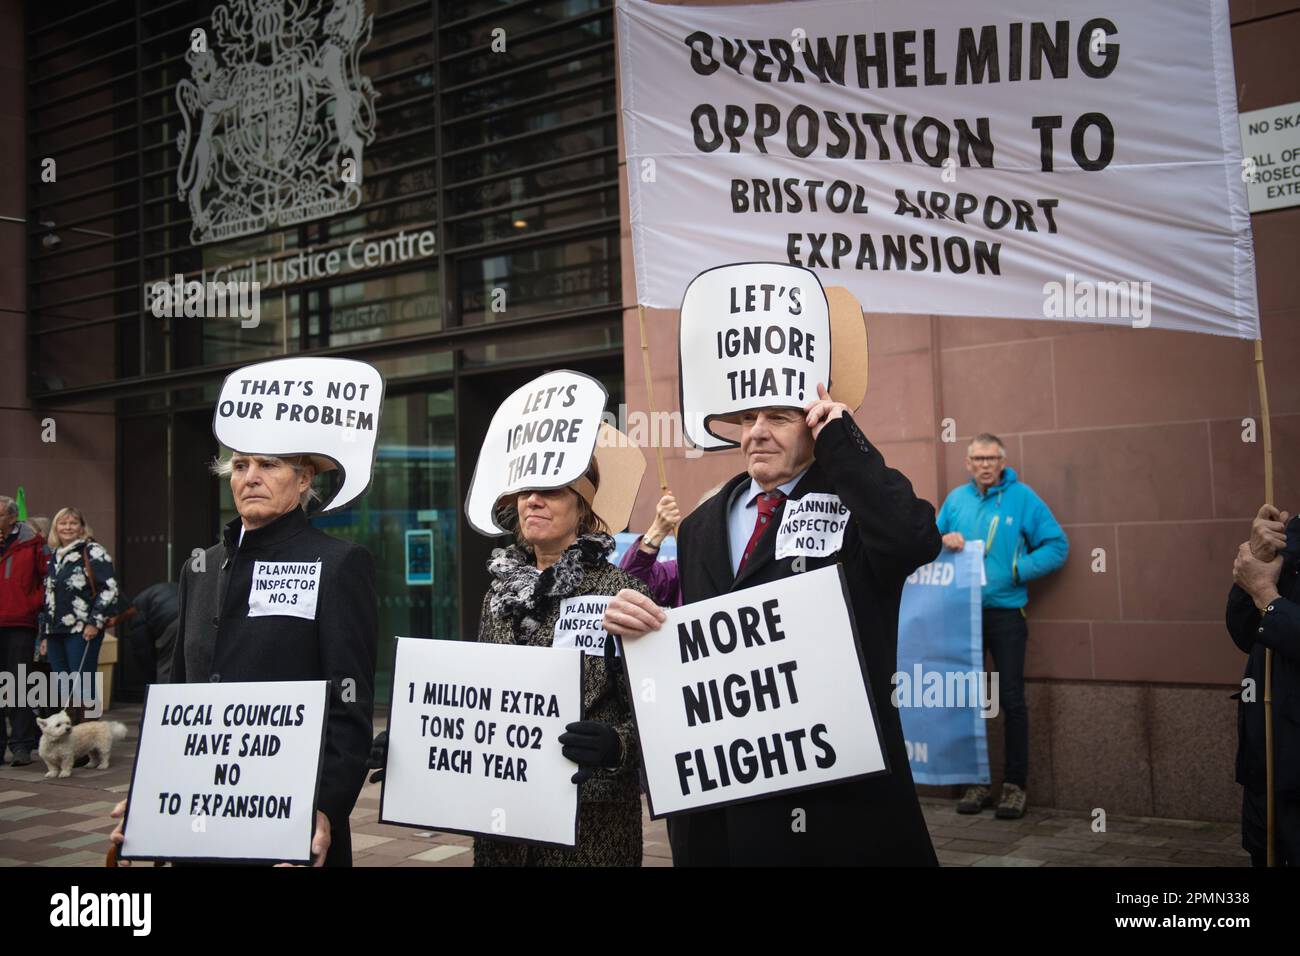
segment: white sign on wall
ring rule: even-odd
[[[309,863],[329,692],[327,681],[151,684],[141,718],[140,741],[131,782],[121,859],[205,860]]]
[[[1240,114],[1240,127],[1244,155],[1242,176],[1246,182],[1250,211],[1255,212],[1300,205],[1300,101]]]
[[[715,806],[881,773],[887,768],[840,566],[831,566],[667,611],[667,622],[651,634],[622,642],[631,688],[654,688],[655,693],[632,695],[653,817]]]
[[[496,839],[567,846],[576,846],[578,787],[570,781],[578,766],[562,756],[558,739],[567,724],[582,719],[582,656],[569,649],[398,637],[394,667],[394,691],[390,715],[388,760],[381,795],[380,822],[467,833]]]

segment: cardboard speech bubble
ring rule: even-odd
[[[744,411],[772,407],[801,408],[817,397],[817,382],[829,382],[831,369],[831,331],[829,301],[815,273],[803,267],[778,263],[741,263],[712,268],[697,275],[685,292],[681,310],[679,351],[682,412],[687,439],[707,451],[735,446],[734,442],[713,432],[712,421],[733,419]]]
[[[377,369],[364,362],[349,359],[304,357],[272,360],[247,366],[230,373],[224,381],[214,411],[213,432],[219,442],[239,453],[281,456],[310,455],[320,471],[339,469],[342,478],[334,495],[322,503],[320,513],[341,509],[363,495],[370,484],[385,388],[384,379]]]
[[[487,430],[466,500],[467,519],[474,529],[489,536],[507,533],[496,521],[495,506],[501,496],[527,489],[552,489],[566,486],[584,474],[590,465],[608,395],[603,385],[591,376],[569,370],[558,370],[544,374],[516,390],[499,406]]]

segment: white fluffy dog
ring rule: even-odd
[[[127,727],[118,721],[88,721],[74,726],[66,709],[48,718],[37,718],[42,733],[38,753],[49,769],[45,777],[69,778],[75,761],[86,755],[99,759],[96,769],[108,769],[113,741],[123,739],[127,733]]]

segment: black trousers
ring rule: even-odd
[[[1242,833],[1242,846],[1251,855],[1252,865],[1259,867],[1267,865],[1267,807],[1266,792],[1243,788]],[[1275,801],[1275,862],[1281,866],[1300,866],[1300,800],[1292,796],[1278,796]]]
[[[1024,687],[1025,656],[1028,636],[1027,622],[1020,609],[985,608],[983,612],[983,642],[993,659],[999,682],[999,705],[1004,717],[1005,741],[1005,765],[1003,781],[1025,788],[1027,781],[1029,750],[1028,712]]]
[[[0,628],[0,671],[12,675],[14,691],[20,695],[26,694],[26,682],[19,680],[18,665],[24,665],[26,672],[31,672],[35,648],[36,632],[34,628]],[[5,706],[0,711],[0,760],[2,760],[5,746],[9,745],[15,753],[19,751],[31,751],[35,745],[35,712],[31,707]],[[7,733],[6,722],[12,722],[12,734]]]

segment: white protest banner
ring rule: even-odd
[[[738,261],[781,261],[815,268],[824,284],[846,286],[870,312],[1074,320],[1258,338],[1254,253],[1244,184],[1227,0],[1133,0],[1118,7],[1085,0],[1041,0],[1027,16],[1022,5],[993,0],[954,5],[946,0],[814,0],[796,3],[690,6],[619,0],[616,23],[638,304],[674,309],[692,277],[709,266]]]
[[[605,643],[610,637],[602,624],[603,616],[611,598],[607,596],[585,595],[566,598],[561,601],[559,613],[555,626],[552,646],[558,648],[578,648],[593,656],[604,656]],[[614,641],[613,654],[618,655],[618,643]]]
[[[318,468],[336,465],[343,477],[335,494],[322,504],[321,512],[340,509],[363,495],[370,483],[385,382],[376,368],[361,361],[331,358],[288,358],[253,364],[230,373],[223,383],[214,413],[213,432],[218,441],[239,453],[281,456],[308,455],[319,457]]]
[[[595,447],[608,394],[603,385],[588,375],[568,370],[557,370],[540,376],[515,391],[500,405],[488,428],[466,499],[467,521],[480,533],[491,535],[506,533],[497,523],[493,508],[500,497],[518,490],[559,488],[567,485],[586,473]]]
[[[1243,161],[1243,177],[1246,181],[1251,213],[1300,205],[1300,101],[1240,114],[1240,123],[1243,146],[1246,155]]]
[[[563,757],[558,739],[567,724],[582,719],[582,656],[567,649],[398,637],[394,665],[394,691],[390,715],[388,760],[381,795],[380,822],[475,834],[495,839],[568,846],[576,845],[578,787],[570,781],[578,766]]]
[[[631,687],[654,689],[632,695],[653,817],[703,808],[885,772],[886,763],[840,566],[835,565],[669,610],[666,623],[653,633],[622,642]]]
[[[329,686],[327,681],[271,681],[150,685],[147,689],[124,829],[123,859],[310,863],[310,842],[315,828],[315,802],[323,750]]]
[[[817,397],[817,383],[830,381],[831,359],[830,313],[827,298],[815,274],[804,268],[777,263],[739,263],[712,268],[695,277],[687,287],[681,306],[680,339],[681,405],[687,438],[700,449],[721,449],[736,444],[712,432],[712,421],[750,409],[779,406],[801,407]]]

